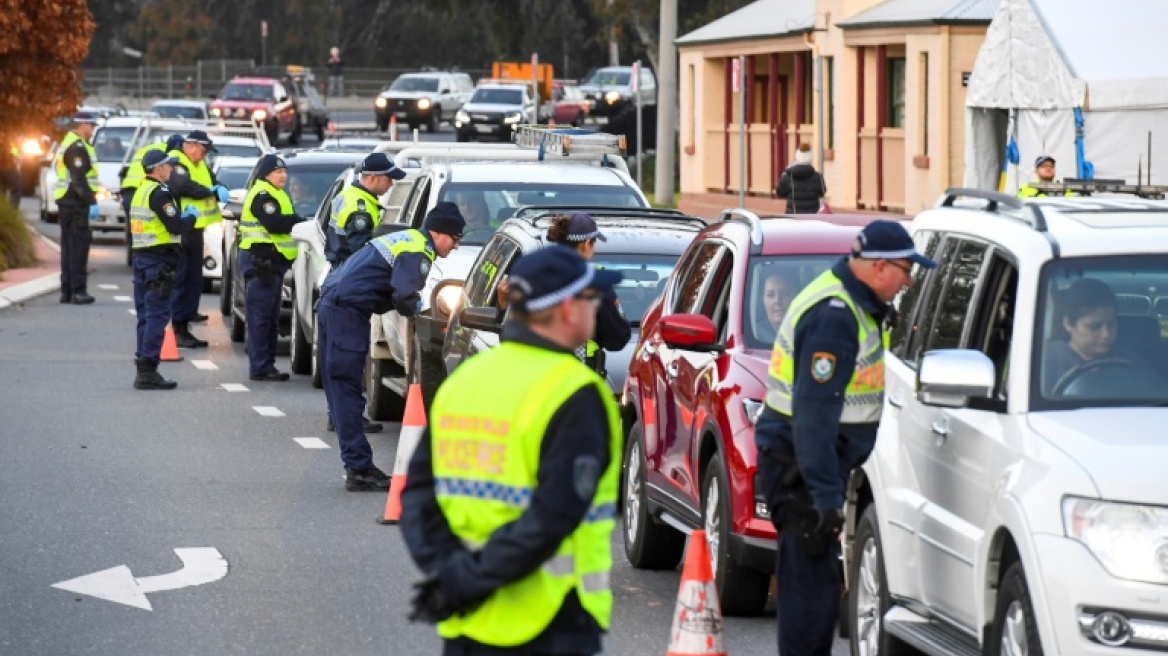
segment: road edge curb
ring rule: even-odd
[[[60,272],[53,272],[26,282],[14,285],[0,292],[0,311],[12,306],[21,304],[32,299],[60,289]],[[39,238],[52,249],[59,253],[60,249],[58,244],[42,234],[36,233]]]

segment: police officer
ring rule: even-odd
[[[1038,157],[1035,162],[1035,173],[1040,183],[1049,183],[1054,182],[1056,174],[1056,161],[1051,155],[1043,154]],[[1044,197],[1048,195],[1027,183],[1020,187],[1017,196],[1023,198]],[[1068,196],[1072,194],[1067,193]]]
[[[129,218],[131,211],[131,205],[134,194],[145,178],[145,172],[142,165],[142,159],[148,151],[156,150],[165,153],[180,147],[183,139],[182,135],[173,135],[166,141],[160,141],[141,147],[135,152],[128,166],[121,172],[120,195],[125,215]]]
[[[134,297],[137,319],[136,376],[133,386],[138,389],[174,389],[178,383],[163,378],[157,371],[166,326],[170,318],[170,297],[176,271],[181,255],[181,235],[193,228],[195,217],[194,207],[180,212],[179,203],[166,184],[178,159],[166,155],[162,150],[152,149],[144,155],[141,163],[145,176],[131,199],[130,218]]]
[[[573,250],[552,246],[520,257],[513,265],[508,295],[513,319],[505,325],[501,345],[466,361],[439,388],[431,410],[431,420],[410,462],[403,498],[402,530],[410,555],[426,576],[416,587],[411,619],[437,623],[446,656],[553,655],[585,655],[600,652],[602,633],[608,630],[613,601],[609,583],[611,548],[620,469],[619,413],[607,383],[573,354],[592,334],[599,301],[622,276],[617,272],[598,270]]]
[[[849,472],[867,459],[873,447],[883,405],[884,377],[883,354],[895,296],[912,283],[912,264],[933,268],[936,263],[916,251],[914,243],[901,223],[881,220],[870,223],[859,234],[850,254],[814,280],[793,299],[778,331],[771,359],[765,406],[755,426],[759,476],[779,538],[776,573],[779,655],[784,656],[829,656],[838,615],[840,582],[838,533],[843,521],[844,488]]]
[[[394,181],[404,179],[406,172],[395,166],[385,153],[373,153],[363,160],[358,180],[344,189],[334,198],[330,212],[330,219],[326,231],[325,255],[335,269],[372,238],[374,230],[380,225],[382,209],[379,198],[390,190]]]
[[[60,143],[55,160],[57,181],[53,191],[59,210],[60,223],[61,303],[91,304],[95,298],[87,293],[88,259],[92,239],[89,222],[98,218],[101,214],[95,192],[99,186],[95,152],[91,143],[97,120],[96,114],[79,111],[73,118],[73,128]]]
[[[246,305],[247,346],[250,379],[257,381],[287,381],[290,374],[276,370],[274,363],[278,338],[282,282],[284,275],[297,256],[298,247],[289,234],[293,226],[305,220],[294,212],[292,201],[284,189],[288,180],[286,164],[277,154],[266,154],[256,165],[256,177],[244,201],[240,232],[239,264],[247,286]]]
[[[183,209],[194,207],[197,213],[194,228],[182,237],[183,256],[178,269],[172,301],[172,320],[177,346],[184,348],[202,348],[208,346],[207,342],[194,336],[190,331],[189,323],[207,320],[207,316],[197,312],[203,285],[203,269],[202,264],[204,244],[203,231],[208,225],[223,221],[218,204],[228,200],[228,190],[217,182],[208,167],[205,159],[208,152],[217,152],[206,131],[194,130],[185,137],[180,148],[169,152],[180,161],[175,167],[169,186],[182,203]]]
[[[409,229],[375,238],[353,255],[338,269],[332,271],[323,285],[317,314],[323,383],[330,415],[335,424],[342,459],[347,472],[345,486],[348,491],[388,489],[390,478],[373,464],[371,449],[362,428],[362,412],[364,407],[363,372],[369,349],[370,316],[393,310],[406,317],[416,315],[422,308],[420,293],[435,257],[445,257],[457,247],[466,223],[454,203],[444,202],[436,205],[426,217],[421,231]]]

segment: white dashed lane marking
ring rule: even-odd
[[[306,449],[330,449],[329,445],[319,438],[317,437],[297,437],[293,440]]]
[[[217,370],[218,366],[213,362],[209,360],[192,360],[191,363],[197,368],[203,370]]]
[[[133,297],[128,296],[120,295],[113,296],[113,300],[119,302],[131,302]]]
[[[103,290],[118,290],[119,286],[115,284],[99,284],[98,287]]]
[[[244,385],[236,383],[225,383],[220,385],[223,389],[229,392],[246,392],[250,390]]]
[[[269,417],[282,417],[286,415],[277,408],[272,406],[253,406],[253,410],[262,416]]]

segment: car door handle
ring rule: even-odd
[[[903,407],[904,403],[902,400],[895,395],[889,395],[888,398],[890,405],[894,407],[899,409]]]
[[[667,377],[674,378],[678,375],[679,369],[677,362],[672,362],[667,365],[666,370]]]
[[[950,431],[948,417],[944,417],[935,420],[932,422],[931,427],[932,432],[942,438],[947,437]]]

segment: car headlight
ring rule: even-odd
[[[380,109],[384,109],[388,104],[388,100],[383,97],[379,97],[375,99],[375,107]]]
[[[1064,523],[1067,536],[1084,544],[1111,575],[1121,579],[1160,584],[1168,583],[1168,508],[1153,506],[1119,503],[1075,497],[1065,497],[1062,504]]]
[[[256,109],[253,114],[254,120],[258,121],[262,121],[266,119],[268,115],[266,110],[262,109]]]
[[[39,140],[33,138],[29,138],[22,141],[20,149],[25,156],[35,157],[39,157],[43,155],[44,151]]]
[[[761,413],[763,407],[763,403],[757,399],[743,399],[743,407],[745,415],[749,423],[753,426],[756,424],[757,420]]]
[[[449,318],[459,307],[462,300],[462,290],[460,286],[445,286],[435,295],[433,303],[433,310],[443,318]]]
[[[431,101],[426,98],[422,98],[417,101],[417,106],[419,110],[428,110],[431,106]]]
[[[504,117],[504,123],[509,124],[514,124],[519,122],[522,118],[522,113],[517,112],[515,113],[509,114]]]
[[[464,123],[470,123],[470,116],[464,111],[460,110],[456,112],[455,119],[456,121]]]
[[[98,187],[95,192],[95,197],[98,201],[109,200],[113,199],[114,195],[107,188],[103,187]]]
[[[211,108],[209,111],[210,116],[215,117],[220,117],[223,111],[219,108]]]
[[[605,94],[604,98],[608,104],[614,104],[621,100],[621,94],[616,91],[610,91]]]

